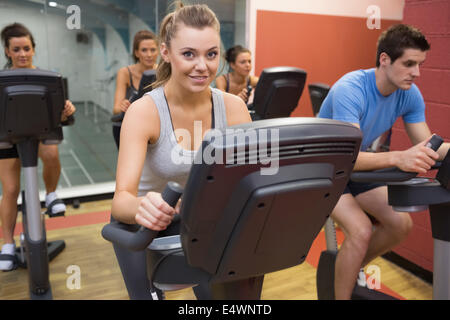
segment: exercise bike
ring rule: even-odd
[[[434,240],[433,299],[444,300],[450,300],[450,185],[449,181],[450,173],[450,151],[441,163],[437,163],[433,169],[439,169],[435,179],[417,177],[416,173],[402,171],[396,168],[390,168],[368,172],[361,171],[352,173],[350,179],[356,182],[386,182],[388,187],[388,202],[396,211],[405,212],[417,212],[429,209],[431,219],[432,233]],[[325,224],[325,231],[327,250],[321,253],[316,277],[318,300],[334,300],[334,284],[335,262],[338,251],[334,223],[330,217]],[[391,300],[395,298],[381,292],[357,285],[356,285],[352,294],[352,300]],[[426,145],[436,151],[444,140],[435,134]]]
[[[16,69],[12,70],[0,71],[0,148],[9,148],[16,143],[25,181],[25,189],[22,194],[23,233],[20,237],[21,245],[16,254],[18,266],[28,268],[30,299],[52,299],[52,292],[49,280],[49,262],[54,258],[65,248],[65,244],[62,240],[46,242],[45,216],[42,212],[39,197],[37,163],[39,142],[41,141],[45,144],[59,144],[63,138],[62,126],[74,124],[74,119],[71,115],[66,122],[61,123],[61,116],[67,96],[63,78],[59,74],[48,71],[29,69]]]

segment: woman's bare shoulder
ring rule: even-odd
[[[223,92],[223,96],[226,109],[227,122],[229,126],[241,123],[251,122],[251,118],[247,107],[243,100],[239,97],[235,95],[229,93]]]
[[[154,140],[159,134],[159,130],[160,126],[159,117],[158,111],[156,105],[151,96],[146,94],[144,96],[132,103],[125,114],[123,124],[123,128],[127,128],[124,130],[136,130],[141,131],[144,135],[148,136],[150,141]]]
[[[216,78],[215,83],[216,81],[216,87],[221,90],[224,91],[225,91],[226,87],[226,82],[225,75],[220,75],[220,76]]]

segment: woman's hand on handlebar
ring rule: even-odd
[[[75,113],[76,109],[75,107],[70,100],[66,100],[66,102],[61,116],[61,120],[62,122],[66,121],[68,117]]]
[[[126,112],[128,108],[131,104],[129,100],[125,99],[123,100],[122,100],[119,106],[121,111],[124,112]]]
[[[400,170],[408,172],[426,173],[434,165],[436,161],[439,157],[439,154],[430,148],[426,146],[431,137],[406,150],[399,152],[398,157],[396,157],[396,165]]]
[[[241,98],[245,103],[247,103],[248,97],[248,92],[247,88],[244,88],[237,96]]]
[[[177,208],[173,208],[166,203],[162,198],[160,193],[152,192],[148,192],[145,197],[141,200],[138,210],[138,212],[135,217],[135,222],[149,229],[157,231],[161,231],[166,229],[168,225],[172,222],[174,215],[179,212],[179,202],[176,207]]]

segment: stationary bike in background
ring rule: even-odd
[[[39,196],[37,167],[39,142],[41,141],[45,144],[59,144],[63,138],[62,125],[72,125],[75,119],[71,116],[65,123],[61,123],[61,116],[66,100],[66,94],[63,78],[59,74],[47,71],[30,69],[17,69],[13,70],[0,71],[0,148],[10,148],[13,144],[17,145],[25,182],[25,189],[22,194],[23,233],[21,237],[20,255],[18,253],[18,265],[28,269],[30,299],[52,299],[52,293],[49,280],[49,261],[58,255],[65,247],[65,242],[60,240],[47,243],[45,225],[45,216],[41,211]]]
[[[312,106],[313,115],[315,116],[319,113],[321,106],[327,95],[330,89],[330,86],[326,84],[322,83],[312,83],[308,85],[308,89]]]
[[[289,117],[298,105],[299,100],[302,94],[306,80],[307,72],[301,69],[293,67],[273,67],[264,69],[261,74],[257,85],[255,89],[253,103],[248,105],[249,111],[253,121],[265,119],[271,119],[276,118]]]
[[[142,97],[145,93],[149,92],[153,89],[151,85],[151,84],[156,81],[156,71],[154,70],[146,70],[148,71],[144,71],[139,85],[138,91],[136,95],[132,95],[129,100],[130,102],[131,103],[137,100]],[[115,123],[119,123],[123,120],[125,113],[126,112],[122,112],[117,114],[116,114],[111,117],[111,122]]]

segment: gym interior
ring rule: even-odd
[[[46,241],[63,240],[66,246],[48,262],[48,277],[51,288],[51,298],[58,300],[130,300],[113,247],[102,235],[102,229],[110,223],[111,207],[115,186],[118,151],[110,128],[118,69],[133,63],[133,38],[138,30],[149,30],[158,35],[161,22],[171,9],[171,1],[159,0],[0,0],[0,29],[14,22],[23,23],[33,34],[36,44],[33,64],[40,69],[56,73],[67,79],[66,96],[76,107],[74,124],[62,127],[64,139],[59,144],[61,172],[56,191],[67,207],[64,217],[45,217]],[[426,120],[430,128],[446,142],[450,141],[450,91],[445,89],[450,85],[450,0],[315,0],[215,0],[186,2],[186,3],[206,3],[220,20],[221,52],[237,44],[249,49],[252,63],[251,74],[271,83],[270,72],[282,72],[278,67],[287,67],[301,70],[299,87],[290,110],[282,113],[280,105],[288,101],[286,97],[276,96],[270,105],[275,115],[258,111],[258,92],[268,91],[255,88],[256,122],[287,117],[302,124],[303,119],[317,127],[315,105],[321,88],[328,90],[345,74],[354,70],[375,68],[377,41],[383,31],[399,23],[412,25],[420,29],[432,45],[415,82],[424,98]],[[366,269],[366,285],[375,284],[378,291],[400,300],[431,300],[436,298],[436,245],[428,206],[410,214],[414,225],[408,237],[388,252],[370,262]],[[265,274],[259,298],[265,300],[320,300],[318,273],[321,254],[328,246],[323,224],[314,226],[318,233],[311,236],[303,252],[284,266],[268,272],[258,272]],[[0,273],[0,300],[23,300],[40,297],[30,291],[29,269],[20,266],[13,271]],[[391,151],[411,148],[411,142],[400,118],[394,123],[389,147]],[[197,300],[191,285],[174,287],[164,291],[165,300]],[[24,230],[22,217],[23,199],[20,195],[17,202],[19,213],[13,237],[18,248]],[[37,166],[39,199],[44,211],[45,187],[42,177],[43,165],[39,160]],[[299,213],[314,196],[299,196],[296,200],[286,197]],[[449,299],[450,287],[448,272],[444,272],[444,293],[439,299]],[[344,232],[336,225],[335,233],[338,246],[344,241]],[[217,76],[227,73],[227,63],[222,60]],[[20,181],[22,189],[28,183],[22,169]],[[1,53],[0,66],[6,66],[8,59]],[[450,251],[443,249],[444,260],[450,261]],[[199,188],[198,193],[206,197],[209,191]],[[425,176],[431,179],[437,174],[435,169]],[[192,202],[199,201],[191,190]],[[301,230],[308,234],[308,226],[303,226]],[[323,222],[330,215],[324,212]],[[255,299],[251,294],[245,299]]]

